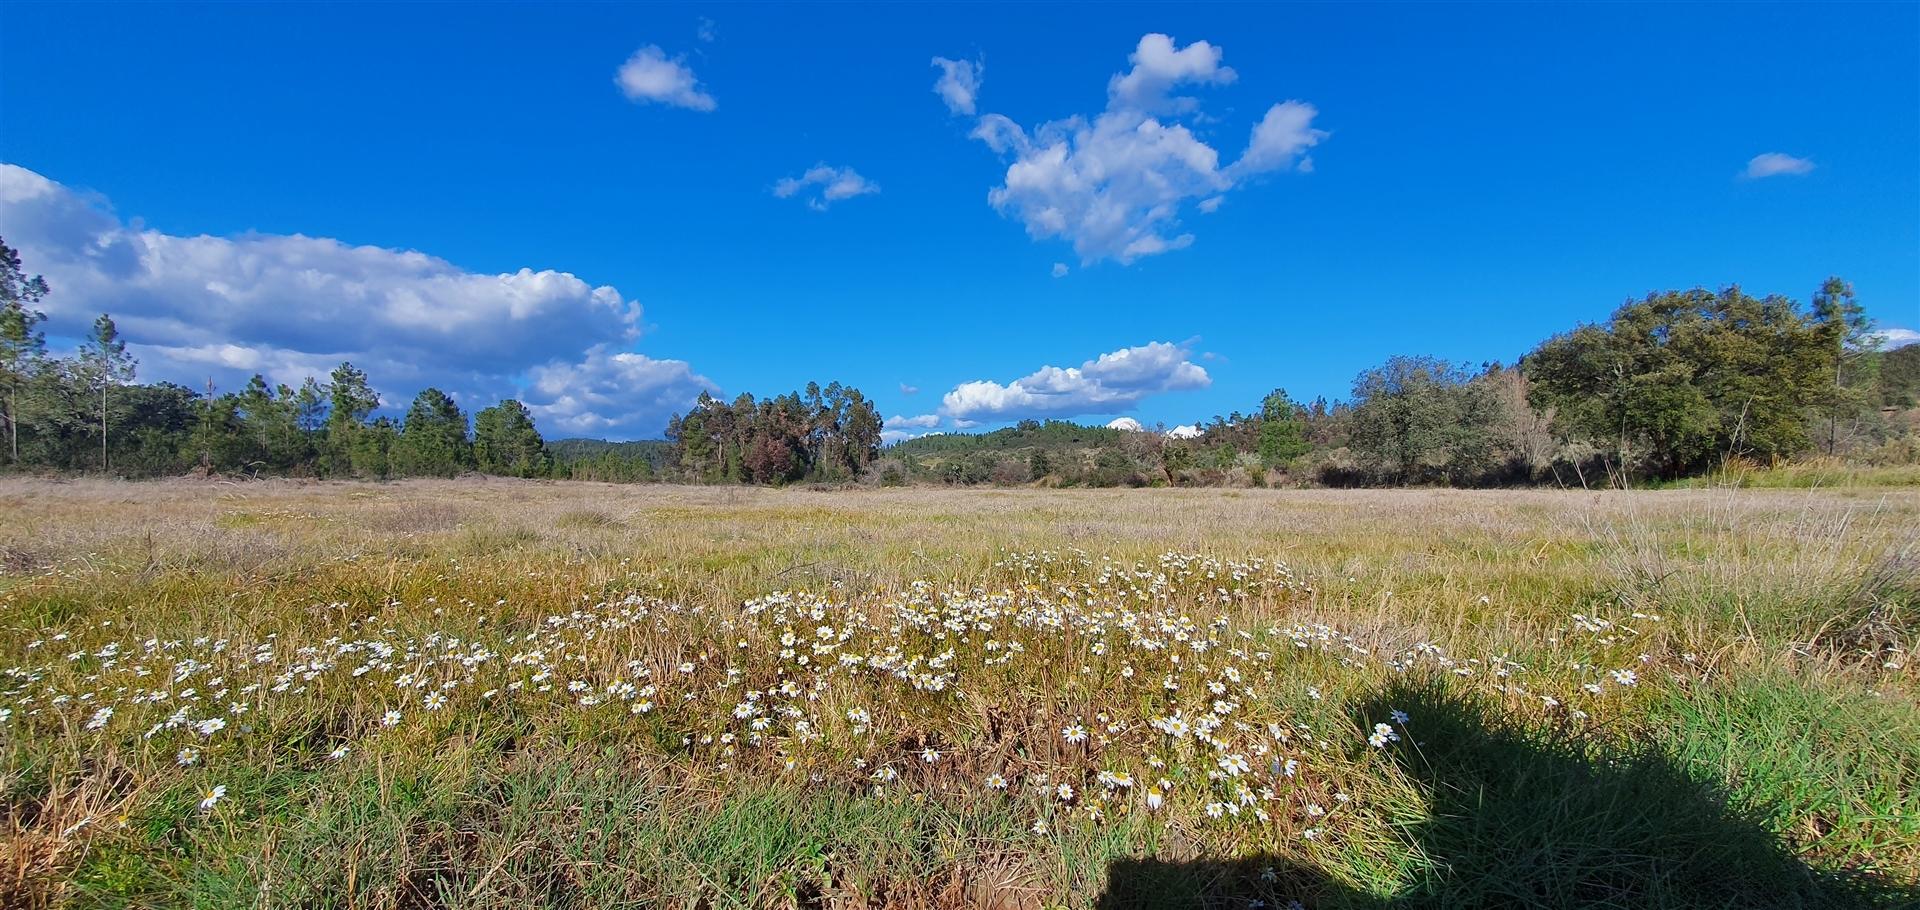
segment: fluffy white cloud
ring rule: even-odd
[[[1106,423],[1107,428],[1130,432],[1144,432],[1144,427],[1136,418],[1123,416]]]
[[[53,291],[42,304],[51,334],[70,338],[83,334],[96,314],[110,311],[141,361],[141,377],[200,387],[210,378],[221,388],[233,389],[254,372],[293,385],[310,375],[322,378],[344,359],[362,368],[394,406],[429,384],[445,389],[467,406],[484,406],[517,392],[522,377],[572,364],[577,370],[638,338],[642,307],[609,286],[594,286],[565,271],[523,269],[499,275],[471,272],[427,254],[297,235],[178,236],[124,222],[101,200],[14,165],[0,164],[0,234],[19,250],[29,272],[44,273]],[[664,416],[652,425],[618,424],[642,435],[657,432]]]
[[[863,195],[880,193],[879,185],[865,178],[850,167],[833,167],[820,162],[798,177],[783,178],[774,185],[772,193],[779,198],[801,197],[812,210],[823,211],[834,202]]]
[[[1187,347],[1160,341],[1101,355],[1074,368],[1048,366],[1004,385],[986,379],[962,383],[943,396],[941,413],[956,420],[987,421],[1110,413],[1130,409],[1147,397],[1168,392],[1206,388],[1212,381],[1203,368],[1189,361]]]
[[[934,86],[934,90],[942,99],[953,114],[972,116],[976,110],[976,101],[984,69],[983,62],[948,59],[943,57],[934,57],[931,64],[942,71]]]
[[[1081,115],[1044,123],[1030,131],[1004,115],[989,113],[980,117],[971,135],[1011,159],[1003,183],[989,192],[989,202],[1002,214],[1020,220],[1034,239],[1066,239],[1086,264],[1109,258],[1124,262],[1189,246],[1195,237],[1181,230],[1179,216],[1186,202],[1199,199],[1203,212],[1219,207],[1219,197],[1257,175],[1287,169],[1310,170],[1306,152],[1329,135],[1311,125],[1318,111],[1310,104],[1293,100],[1271,106],[1253,129],[1246,149],[1235,162],[1223,167],[1219,152],[1192,129],[1204,120],[1196,98],[1172,94],[1181,85],[1221,85],[1235,80],[1234,70],[1221,64],[1222,50],[1202,40],[1179,48],[1168,35],[1144,35],[1130,57],[1131,69],[1110,78],[1106,109],[1090,118]]]
[[[1186,439],[1197,438],[1204,434],[1197,425],[1188,424],[1175,427],[1166,431],[1166,437],[1174,439]]]
[[[1050,272],[1051,276],[1055,278],[1061,278],[1066,276],[1070,272],[1069,268],[1065,263],[1059,262],[1055,262],[1052,266]]]
[[[899,391],[904,395],[911,395],[916,394],[921,390],[917,387],[903,382],[899,384]]]
[[[718,106],[714,97],[702,89],[694,73],[685,63],[684,57],[669,58],[658,46],[649,45],[639,49],[620,66],[616,73],[615,82],[629,100],[639,103],[659,103],[701,111],[712,111]]]
[[[1190,97],[1169,97],[1169,90],[1182,83],[1227,84],[1238,78],[1234,70],[1221,64],[1224,50],[1203,40],[1179,49],[1172,38],[1164,34],[1152,33],[1142,37],[1129,59],[1134,66],[1128,73],[1114,75],[1109,81],[1109,109],[1122,108],[1154,113],[1179,113],[1197,108],[1198,100]]]
[[[1811,172],[1816,165],[1810,160],[1776,152],[1759,154],[1750,160],[1743,175],[1750,180],[1784,175],[1804,175]]]
[[[937,413],[910,416],[897,415],[886,419],[883,425],[887,428],[914,428],[929,429],[939,426],[940,417]]]
[[[1880,336],[1882,349],[1891,350],[1915,344],[1920,344],[1920,331],[1897,327],[1878,327],[1875,333]]]
[[[702,391],[717,393],[720,388],[682,360],[660,360],[632,352],[612,351],[603,346],[591,349],[579,363],[558,362],[533,368],[529,376],[528,406],[549,435],[580,435],[625,438],[657,434],[671,414],[686,411]]]

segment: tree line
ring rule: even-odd
[[[1315,483],[1336,486],[1439,484],[1462,486],[1605,483],[1620,479],[1672,479],[1705,472],[1731,460],[1769,465],[1812,452],[1873,463],[1920,463],[1914,408],[1920,396],[1920,344],[1886,352],[1850,286],[1830,278],[1806,306],[1781,296],[1754,298],[1737,287],[1657,293],[1621,306],[1605,323],[1585,325],[1544,341],[1510,367],[1496,362],[1471,367],[1425,356],[1396,356],[1357,375],[1348,400],[1301,402],[1276,389],[1251,412],[1214,417],[1189,438],[1033,422],[977,436],[935,436],[889,447],[876,470],[880,483],[915,482],[1092,485]]]
[[[669,422],[665,441],[543,440],[524,404],[509,398],[469,416],[441,389],[421,390],[399,420],[377,413],[383,404],[365,373],[350,363],[293,387],[257,376],[236,392],[134,382],[138,366],[110,316],[102,314],[70,356],[49,354],[37,305],[51,292],[0,239],[0,421],[8,469],[158,476],[186,473],[375,478],[485,474],[620,482],[1139,485],[1310,483],[1336,485],[1591,483],[1616,478],[1671,478],[1700,473],[1732,458],[1768,464],[1813,452],[1871,462],[1920,463],[1914,425],[1920,390],[1920,344],[1886,352],[1849,285],[1830,278],[1805,306],[1785,297],[1752,298],[1737,287],[1656,293],[1621,306],[1609,319],[1548,338],[1513,364],[1461,365],[1430,357],[1400,355],[1358,374],[1346,401],[1299,401],[1277,388],[1249,412],[1215,417],[1184,436],[1029,420],[991,433],[926,436],[882,448],[882,415],[859,389],[836,383],[758,400],[747,394],[728,402],[706,395]]]

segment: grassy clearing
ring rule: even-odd
[[[1903,906],[1920,881],[1920,712],[1913,669],[1920,493],[1864,490],[1716,490],[1631,493],[1394,491],[791,491],[480,482],[248,486],[0,481],[0,905],[484,907],[1271,906]]]
[[[1908,463],[1870,464],[1840,458],[1817,456],[1770,467],[1736,459],[1703,476],[1664,482],[1655,486],[1676,489],[1701,489],[1735,487],[1761,489],[1798,489],[1903,488],[1920,487],[1920,465]]]

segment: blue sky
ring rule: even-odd
[[[1920,7],[1913,4],[1006,6],[34,5],[10,4],[0,75],[0,231],[56,289],[45,304],[59,336],[112,311],[142,356],[142,377],[234,388],[254,371],[291,381],[351,356],[395,405],[432,383],[479,407],[507,394],[529,400],[548,435],[650,436],[699,389],[766,394],[836,379],[867,390],[902,432],[994,425],[1029,415],[1181,424],[1256,405],[1268,389],[1340,398],[1357,372],[1397,352],[1509,363],[1542,339],[1655,289],[1732,284],[1805,299],[1829,273],[1848,278],[1883,326],[1920,330]]]

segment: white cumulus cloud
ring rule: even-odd
[[[471,408],[518,394],[523,377],[570,365],[583,367],[638,338],[642,308],[611,286],[595,286],[565,271],[524,269],[496,274],[473,272],[428,254],[299,235],[180,236],[125,222],[101,200],[18,166],[0,163],[0,234],[18,249],[28,272],[45,274],[52,291],[42,304],[52,336],[71,338],[84,334],[96,314],[110,312],[141,362],[142,379],[175,381],[199,389],[211,378],[220,389],[234,389],[255,372],[293,386],[309,375],[322,378],[344,359],[365,370],[391,406],[400,406],[422,387],[438,386]],[[666,415],[655,420],[623,423],[621,433],[656,434]],[[553,400],[528,394],[529,405]]]
[[[558,362],[533,368],[529,375],[528,407],[549,435],[632,437],[657,434],[670,415],[686,411],[702,391],[718,393],[719,387],[693,370],[686,361],[655,359],[639,353],[610,350],[602,345],[589,351],[578,363]]]
[[[1004,385],[987,379],[962,383],[943,396],[941,414],[956,420],[997,421],[1112,413],[1131,409],[1145,398],[1162,393],[1206,388],[1212,382],[1205,369],[1190,361],[1188,347],[1165,342],[1156,342],[1103,354],[1074,368],[1047,366]]]
[[[879,185],[867,179],[850,167],[835,167],[820,163],[804,172],[800,177],[783,178],[774,185],[772,192],[778,198],[802,198],[811,210],[823,211],[835,202],[863,195],[880,193]]]
[[[718,106],[715,98],[701,88],[693,71],[686,65],[684,57],[669,58],[659,46],[649,45],[636,50],[617,70],[615,82],[629,100],[639,103],[658,103],[701,111],[713,111]]]
[[[1061,278],[1066,276],[1070,270],[1066,264],[1061,262],[1055,262],[1052,266],[1050,272],[1051,276],[1055,278]]]
[[[1206,119],[1197,98],[1173,94],[1184,85],[1222,85],[1236,80],[1236,72],[1222,63],[1223,49],[1200,40],[1181,48],[1166,34],[1142,36],[1130,58],[1132,68],[1109,79],[1107,108],[1091,117],[1078,115],[1041,124],[1029,130],[1001,113],[981,115],[971,135],[1011,160],[1002,184],[989,190],[989,203],[1002,214],[1019,220],[1034,239],[1060,239],[1071,243],[1084,265],[1110,258],[1124,263],[1191,245],[1195,236],[1181,228],[1180,215],[1187,202],[1196,201],[1204,212],[1218,207],[1219,197],[1257,175],[1290,169],[1310,170],[1307,152],[1329,134],[1312,126],[1318,110],[1303,101],[1274,103],[1252,129],[1246,149],[1230,164],[1194,130]]]
[[[1198,100],[1190,97],[1169,97],[1169,90],[1182,83],[1227,84],[1238,78],[1234,70],[1221,64],[1224,50],[1203,40],[1179,49],[1172,38],[1163,34],[1151,33],[1141,38],[1129,60],[1134,66],[1130,71],[1112,76],[1109,81],[1109,109],[1128,108],[1153,113],[1175,113],[1197,108]]]
[[[1106,423],[1107,428],[1130,432],[1144,432],[1144,427],[1139,420],[1128,416],[1123,416]]]
[[[1759,179],[1769,177],[1787,175],[1805,175],[1814,170],[1815,165],[1811,160],[1777,152],[1759,154],[1749,161],[1743,175],[1749,179]]]
[[[942,57],[934,57],[931,64],[942,71],[933,88],[954,114],[972,116],[976,110],[976,101],[984,70],[983,62],[950,59]]]

